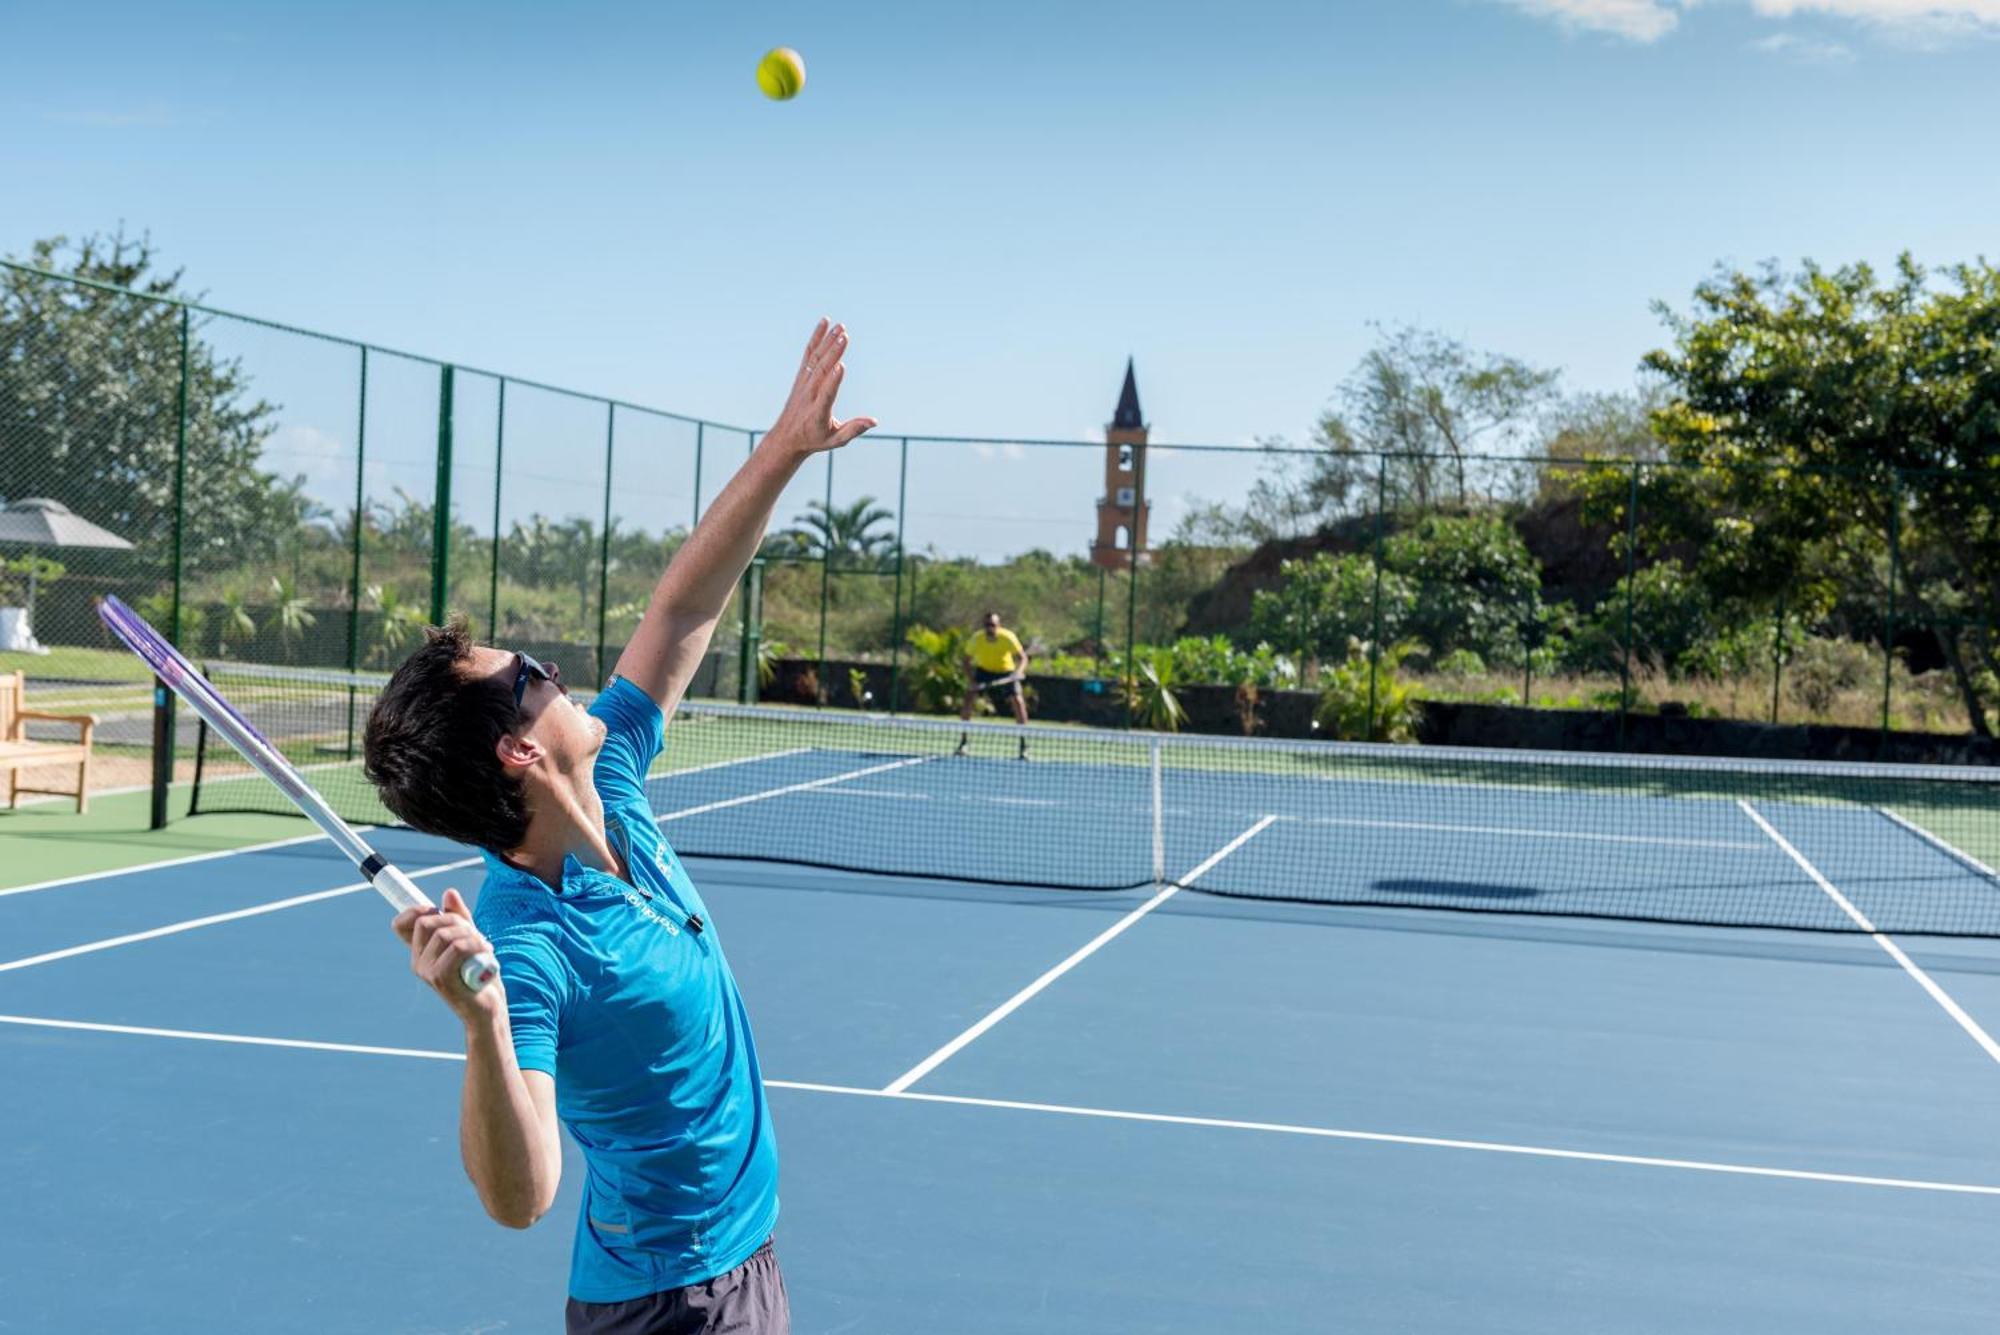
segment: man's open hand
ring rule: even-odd
[[[845,328],[821,318],[809,340],[787,402],[765,438],[803,454],[840,448],[878,424],[872,417],[858,416],[841,421],[832,414],[844,371],[843,358],[849,342]]]

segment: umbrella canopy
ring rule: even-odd
[[[131,550],[133,543],[79,516],[59,501],[47,498],[25,498],[0,508],[0,545],[12,544],[44,547]],[[32,618],[37,596],[38,568],[30,563],[26,603],[0,632],[0,650],[46,652],[33,637]]]
[[[132,543],[77,515],[59,501],[46,498],[25,498],[0,508],[0,542],[40,546],[131,550]]]

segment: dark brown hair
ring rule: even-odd
[[[427,628],[425,643],[398,667],[369,715],[364,738],[365,770],[389,810],[415,829],[498,852],[518,847],[525,838],[529,819],[520,781],[508,775],[495,750],[499,738],[520,725],[511,691],[499,680],[466,674],[474,645],[462,617],[444,626]]]

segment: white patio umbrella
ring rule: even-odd
[[[25,498],[0,507],[0,546],[12,546],[130,550],[133,544],[114,533],[77,515],[61,502],[46,498]],[[32,620],[37,591],[37,571],[31,564],[26,608],[17,636],[26,648],[36,648],[32,633]]]

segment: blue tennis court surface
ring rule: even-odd
[[[1986,1332],[1999,1309],[2000,945],[1988,940],[1681,926],[1460,910],[1591,911],[1584,895],[1728,907],[1779,898],[1828,927],[1923,897],[1957,915],[1991,914],[2000,887],[1880,813],[1784,801],[1383,783],[1302,789],[1297,781],[1179,771],[1114,773],[1062,800],[1011,761],[790,751],[654,780],[671,841],[711,850],[748,832],[781,862],[689,859],[751,1006],[784,1161],[781,1252],[799,1332],[1232,1331]],[[558,1328],[576,1203],[574,1158],[555,1211],[526,1234],[487,1223],[457,1162],[457,1024],[409,974],[383,905],[324,841],[310,842],[0,894],[0,1154],[7,1171],[0,1330],[483,1332]],[[432,892],[478,884],[465,849],[391,829],[377,843]],[[915,873],[947,842],[983,883],[828,870],[850,840]],[[1330,898],[1449,904],[1432,910],[1281,902],[1201,893],[1295,879],[1303,864]],[[1078,893],[1028,887],[1157,863],[1195,889]]]

